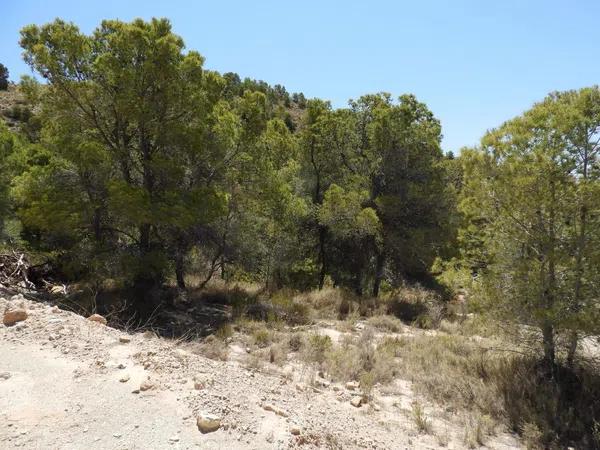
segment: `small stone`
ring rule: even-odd
[[[317,378],[314,383],[321,387],[326,388],[328,388],[329,387],[331,383],[325,379]]]
[[[11,326],[19,322],[26,320],[28,316],[27,312],[23,309],[16,309],[9,311],[5,311],[3,318],[3,322],[5,326]]]
[[[139,394],[140,392],[140,390],[139,389],[135,389],[131,392],[134,394]]]
[[[125,336],[121,336],[119,339],[119,342],[122,343],[127,343],[131,342],[131,339],[130,338]]]
[[[128,374],[126,374],[123,376],[118,380],[122,383],[126,383],[125,382],[129,381],[130,377],[130,375]]]
[[[141,383],[140,387],[140,391],[145,391],[150,390],[154,388],[154,383],[153,383],[148,379],[147,379]]]
[[[212,384],[214,380],[208,375],[202,374],[196,374],[193,379],[194,385],[194,389],[199,390],[205,389],[208,386]]]
[[[126,366],[122,363],[120,363],[117,367],[118,369],[122,369],[121,370],[126,368]]]
[[[263,404],[263,409],[267,411],[273,412],[277,415],[281,416],[282,417],[288,417],[289,415],[288,413],[281,409],[273,405],[269,404],[265,404],[264,406]]]
[[[1,373],[0,374],[0,379],[4,380],[8,380],[12,375],[8,372],[3,372]]]
[[[353,396],[350,402],[352,406],[357,407],[357,408],[361,406],[363,402],[363,398],[360,396]]]
[[[171,443],[175,443],[179,441],[179,437],[177,436],[173,436],[169,438],[169,442]]]
[[[299,427],[296,426],[292,426],[290,429],[290,433],[295,436],[296,436],[300,435],[301,431]]]
[[[213,432],[219,429],[221,424],[221,418],[213,414],[205,412],[201,412],[197,418],[197,425],[199,430],[203,433],[208,433]]]
[[[102,316],[98,314],[94,314],[88,317],[89,322],[90,321],[102,324],[102,325],[106,325],[107,323],[107,319]]]
[[[374,405],[372,406],[375,411],[380,411],[381,409],[382,408],[378,405],[376,404],[372,404]]]
[[[346,388],[349,390],[355,390],[359,388],[359,382],[357,381],[351,381],[346,383]]]

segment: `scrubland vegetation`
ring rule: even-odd
[[[4,110],[8,125],[0,124],[0,226],[3,254],[24,254],[29,265],[21,280],[3,269],[4,287],[45,291],[75,310],[105,314],[114,325],[154,327],[165,335],[198,341],[198,353],[221,361],[230,358],[233,344],[248,351],[244,363],[255,370],[292,363],[317,373],[313,384],[358,382],[363,402],[372,402],[376,391],[394,390],[397,379],[408,380],[420,399],[412,405],[411,416],[418,432],[437,434],[441,446],[447,440],[426,412],[425,401],[462,420],[465,446],[475,449],[500,430],[515,431],[529,448],[600,448],[600,381],[598,339],[600,332],[600,88],[553,93],[523,114],[488,132],[476,148],[464,148],[457,157],[441,150],[442,127],[429,108],[412,95],[369,94],[335,110],[327,101],[288,93],[284,87],[206,70],[200,53],[184,50],[183,40],[172,32],[168,20],[149,21],[105,21],[89,36],[63,21],[25,27],[20,34],[25,59],[44,82],[25,77],[7,90],[20,101]],[[190,316],[192,324],[168,328],[159,318],[162,310]],[[193,310],[210,305],[223,314],[204,314],[200,328]],[[49,291],[56,285],[70,286],[65,292]]]

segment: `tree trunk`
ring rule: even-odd
[[[553,369],[555,364],[555,348],[554,331],[552,325],[547,322],[542,325],[542,331],[544,354],[544,361],[549,369]]]
[[[383,251],[377,252],[376,270],[374,282],[373,289],[372,293],[373,297],[378,297],[380,289],[381,282],[383,278],[383,275],[385,263],[385,254]]]
[[[175,269],[177,285],[179,289],[185,290],[186,286],[184,276],[185,272],[184,259],[182,254],[178,251],[175,262]]]
[[[567,355],[567,364],[569,367],[573,367],[575,359],[577,349],[578,345],[578,340],[579,336],[576,330],[572,330],[569,336],[569,343]]]
[[[319,276],[319,287],[318,285],[319,290],[323,290],[326,275],[327,271],[327,260],[325,247],[326,241],[326,237],[327,231],[325,227],[321,226],[319,228],[319,257],[321,266]]]

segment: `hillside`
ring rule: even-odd
[[[0,442],[3,447],[88,448],[182,448],[379,448],[464,448],[470,438],[460,415],[450,414],[415,394],[407,372],[387,386],[375,386],[368,404],[353,407],[353,402],[365,392],[358,384],[329,381],[329,375],[301,363],[291,350],[287,350],[283,361],[270,362],[261,349],[238,331],[225,340],[227,356],[225,361],[209,359],[201,355],[206,352],[201,343],[159,338],[152,332],[126,333],[47,304],[24,300],[20,295],[1,299],[0,310],[20,308],[26,309],[29,317],[13,326],[0,326],[0,350],[3,356],[0,384],[0,402],[1,420],[8,425],[0,430]],[[341,322],[332,320],[302,328],[303,332],[331,336],[336,346],[347,339],[360,337],[368,325],[360,320],[345,331],[339,331]],[[506,449],[518,447],[516,439],[499,429],[485,439],[486,448]],[[402,325],[397,332],[377,332],[375,340],[387,338],[418,339],[428,333]],[[220,417],[219,430],[205,434],[198,430],[197,420],[204,412]],[[422,403],[427,429],[419,429],[414,410],[418,398]],[[290,329],[282,331],[281,341],[293,334]]]

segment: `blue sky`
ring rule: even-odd
[[[599,0],[511,0],[315,1],[280,1],[78,0],[21,0],[1,2],[0,11],[0,61],[8,67],[13,79],[30,71],[21,60],[17,33],[24,24],[46,22],[58,17],[77,23],[83,31],[89,32],[104,18],[169,17],[175,32],[183,37],[188,48],[200,51],[206,58],[206,67],[283,84],[291,91],[303,91],[307,96],[329,99],[336,106],[345,106],[348,99],[367,93],[385,91],[393,94],[412,93],[425,102],[443,123],[444,149],[456,151],[462,146],[475,144],[485,131],[522,112],[550,91],[578,88],[600,83],[600,61],[598,57],[600,4]]]

